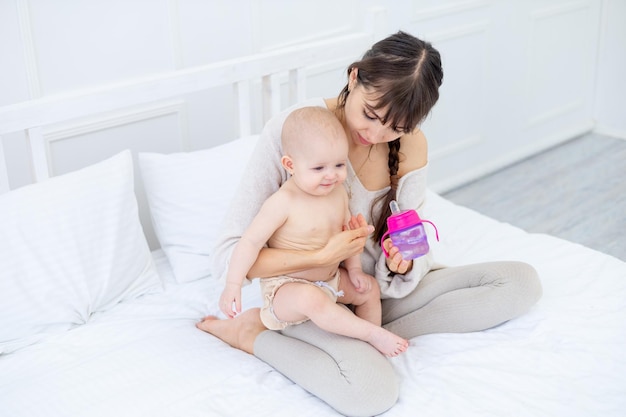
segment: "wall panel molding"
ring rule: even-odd
[[[442,159],[455,154],[461,153],[466,150],[476,146],[484,142],[486,138],[480,134],[474,134],[466,137],[460,140],[455,141],[452,143],[438,148],[434,148],[429,151],[429,159],[434,160]]]
[[[626,140],[626,130],[624,130],[614,129],[614,128],[596,124],[594,128],[593,132],[598,134],[608,136],[619,139]]]
[[[75,123],[60,124],[54,127],[48,128],[43,132],[48,142],[52,142],[111,128],[173,114],[180,114],[184,113],[184,102],[181,100],[171,102],[152,106],[149,106],[111,113],[106,115],[99,115],[87,118],[79,122]]]
[[[179,0],[168,0],[168,17],[170,28],[170,33],[173,59],[176,70],[183,68],[185,64],[184,61],[182,49],[181,28],[179,5]]]
[[[539,113],[531,117],[527,120],[526,127],[530,128],[567,114],[584,106],[584,99],[577,99],[552,108],[542,113]]]
[[[439,193],[444,193],[510,165],[555,146],[565,142],[572,138],[591,131],[593,127],[593,123],[588,121],[584,121],[566,128],[563,128],[548,136],[546,136],[540,141],[535,141],[524,146],[518,146],[509,150],[509,152],[491,156],[488,160],[483,161],[479,164],[474,164],[471,168],[463,170],[461,173],[454,175],[448,175],[442,179],[433,181],[430,188]]]
[[[576,1],[574,2],[561,4],[559,5],[555,5],[535,10],[531,12],[531,18],[537,20],[565,14],[576,11],[589,8],[591,3],[588,1]]]
[[[21,38],[22,42],[27,81],[30,97],[32,99],[42,97],[42,91],[37,60],[36,50],[32,28],[32,20],[27,0],[16,0],[16,4]]]
[[[307,25],[306,23],[299,27],[288,37],[283,36],[277,37],[272,35],[278,29],[283,30],[290,25],[286,23],[277,25],[269,21],[267,11],[271,10],[271,20],[286,19],[290,8],[301,14],[299,3],[284,1],[286,10],[275,11],[277,6],[281,8],[280,2],[273,0],[257,0],[250,2],[252,20],[249,24],[251,28],[254,52],[267,52],[300,44],[320,41],[340,36],[359,33],[363,31],[361,21],[367,21],[369,26],[365,29],[370,33],[377,29],[383,31],[371,15],[384,13],[385,9],[381,7],[375,7],[363,10],[361,4],[355,0],[349,0],[341,2],[326,0],[318,1],[315,7],[315,12],[308,10],[312,13],[316,13],[320,10],[329,10],[326,17],[331,24],[324,24],[323,20],[319,20],[319,24],[315,25],[315,31],[306,31]],[[312,15],[309,19],[314,19],[318,16]],[[342,18],[334,18],[337,14]]]
[[[3,141],[2,137],[0,135],[0,194],[2,194],[9,191],[10,189],[9,179],[5,156]]]
[[[429,33],[427,37],[428,40],[433,43],[441,42],[470,35],[480,34],[487,31],[491,23],[488,19],[482,21],[464,25],[458,25],[446,30]]]
[[[474,9],[484,7],[490,4],[490,1],[486,0],[476,0],[458,1],[436,6],[428,7],[425,8],[419,5],[419,1],[413,0],[413,20],[418,21],[438,18],[449,15],[468,11]]]
[[[427,123],[433,123],[431,133],[440,139],[433,142],[429,154],[432,160],[442,160],[454,155],[461,155],[471,149],[484,145],[488,138],[484,123],[480,122],[484,109],[489,107],[485,101],[487,96],[484,92],[487,75],[487,65],[489,50],[487,33],[491,26],[491,20],[480,20],[472,22],[450,26],[443,30],[430,33],[428,39],[440,47],[445,58],[446,51],[465,51],[472,44],[472,65],[460,70],[452,71],[444,76],[444,84],[460,87],[447,90],[442,107],[434,110],[434,114]],[[451,53],[448,58],[458,67],[463,55]],[[454,120],[453,125],[446,127],[446,120]]]
[[[189,149],[188,140],[187,123],[185,122],[186,114],[186,109],[185,102],[181,100],[178,100],[156,105],[140,107],[86,118],[77,122],[59,124],[43,130],[43,135],[48,174],[51,176],[55,175],[54,165],[51,156],[51,146],[53,142],[67,140],[88,134],[109,129],[166,116],[174,115],[178,116],[178,124],[180,132],[180,137],[179,148],[184,151]]]
[[[592,44],[588,42],[576,42],[575,48],[569,44],[570,49],[564,49],[560,51],[548,50],[544,44],[546,40],[545,33],[541,33],[541,26],[549,26],[552,30],[559,31],[558,24],[567,25],[570,29],[574,27],[577,32],[586,31],[586,27],[581,27],[574,22],[566,22],[572,13],[580,13],[587,17],[590,6],[589,1],[576,1],[542,8],[530,11],[528,33],[528,64],[526,84],[526,91],[530,92],[527,103],[527,115],[525,123],[525,128],[530,128],[560,117],[584,107],[586,100],[587,89],[582,88],[578,90],[574,89],[569,90],[575,97],[560,94],[562,102],[554,102],[550,88],[565,88],[558,82],[566,82],[571,85],[586,86],[588,79],[593,71],[593,65],[591,52]],[[554,53],[570,53],[569,58],[575,58],[566,62],[561,58],[558,63],[571,66],[573,70],[559,73],[559,69],[549,61]],[[535,85],[541,85],[542,76],[552,75],[555,82],[544,86],[548,90],[536,89]],[[549,103],[550,107],[537,110],[537,103]],[[581,58],[586,55],[590,56],[588,60]],[[570,77],[564,81],[563,77]],[[581,62],[574,60],[579,58]],[[567,48],[568,44],[562,47]]]

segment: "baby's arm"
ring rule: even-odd
[[[253,263],[260,249],[251,237],[246,238],[247,230],[234,248],[227,274],[224,288],[220,297],[219,306],[222,312],[229,317],[232,318],[237,314],[241,312],[241,289],[245,276],[247,272],[246,268]]]
[[[286,221],[288,204],[283,201],[282,193],[277,192],[265,201],[260,210],[235,246],[232,254],[227,273],[225,287],[220,298],[220,308],[223,313],[232,318],[241,311],[241,288],[244,280],[250,268],[254,263],[260,251],[276,230]]]
[[[360,293],[365,293],[369,292],[372,288],[374,277],[362,271],[360,256],[356,255],[344,260],[343,264],[348,273],[349,278],[352,283],[356,289]]]

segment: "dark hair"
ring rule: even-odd
[[[365,53],[362,59],[351,64],[347,69],[348,77],[354,68],[358,69],[357,80],[363,87],[375,94],[376,105],[373,110],[386,109],[380,120],[384,124],[389,123],[394,130],[410,132],[423,121],[439,98],[439,91],[443,78],[440,53],[429,43],[402,31],[400,31],[376,43]],[[389,169],[391,189],[387,194],[374,201],[371,208],[372,216],[376,230],[373,239],[379,241],[386,230],[386,219],[391,213],[388,202],[396,198],[400,145],[399,138],[388,143],[389,149],[388,165]],[[349,92],[347,84],[339,94],[337,108],[342,112]],[[374,207],[383,204],[379,219],[373,219]]]

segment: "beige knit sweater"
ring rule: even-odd
[[[326,106],[323,98],[314,98],[298,104],[282,112],[270,120],[263,130],[232,203],[229,216],[225,221],[215,247],[211,252],[213,276],[225,279],[229,261],[233,248],[267,197],[274,193],[287,178],[287,174],[280,164],[282,153],[280,139],[283,123],[290,111],[296,108],[307,106]],[[386,266],[385,257],[378,243],[369,238],[361,257],[363,270],[376,277],[380,285],[382,298],[400,298],[405,296],[415,288],[423,276],[431,269],[433,262],[431,253],[414,260],[412,269],[406,275],[392,274]],[[397,200],[401,209],[413,208],[419,211],[425,200],[427,166],[406,174],[400,179],[397,192]],[[348,162],[348,175],[344,184],[351,194],[350,207],[353,214],[362,213],[371,225],[370,204],[376,197],[387,192],[389,187],[375,191],[370,191],[364,188],[357,178],[351,166]]]

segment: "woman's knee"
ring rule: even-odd
[[[492,271],[496,274],[495,281],[500,285],[504,284],[506,287],[506,293],[510,296],[504,296],[501,301],[506,302],[510,308],[514,311],[513,316],[517,316],[526,313],[541,297],[543,292],[539,274],[533,266],[525,262],[517,261],[509,261],[505,262],[496,262]]]
[[[542,285],[537,270],[531,265],[527,263],[517,261],[519,262],[511,262],[511,266],[512,270],[511,275],[516,278],[516,284],[518,288],[520,302],[526,304],[526,309],[528,309],[538,302],[543,293]]]
[[[355,356],[350,360],[342,362],[342,369],[346,376],[344,385],[334,398],[326,398],[327,402],[340,413],[347,416],[371,416],[380,414],[388,410],[396,404],[399,394],[399,384],[396,373],[388,359],[378,352],[371,352],[365,356],[359,355],[357,351]],[[368,344],[366,348],[372,348]]]
[[[326,332],[310,321],[296,326],[289,327],[283,331],[282,344],[304,342],[304,346],[291,346],[286,349],[301,355],[307,352],[315,359],[304,361],[303,367],[284,369],[282,371],[301,386],[324,401],[343,415],[352,416],[371,416],[381,414],[390,408],[397,402],[399,393],[399,381],[390,361],[369,344],[355,339]],[[267,354],[263,360],[272,364],[267,358],[272,357],[278,360],[274,366],[279,365],[284,360],[283,355],[277,354],[277,342],[270,345],[266,343]],[[277,334],[271,334],[272,338],[277,339]]]

